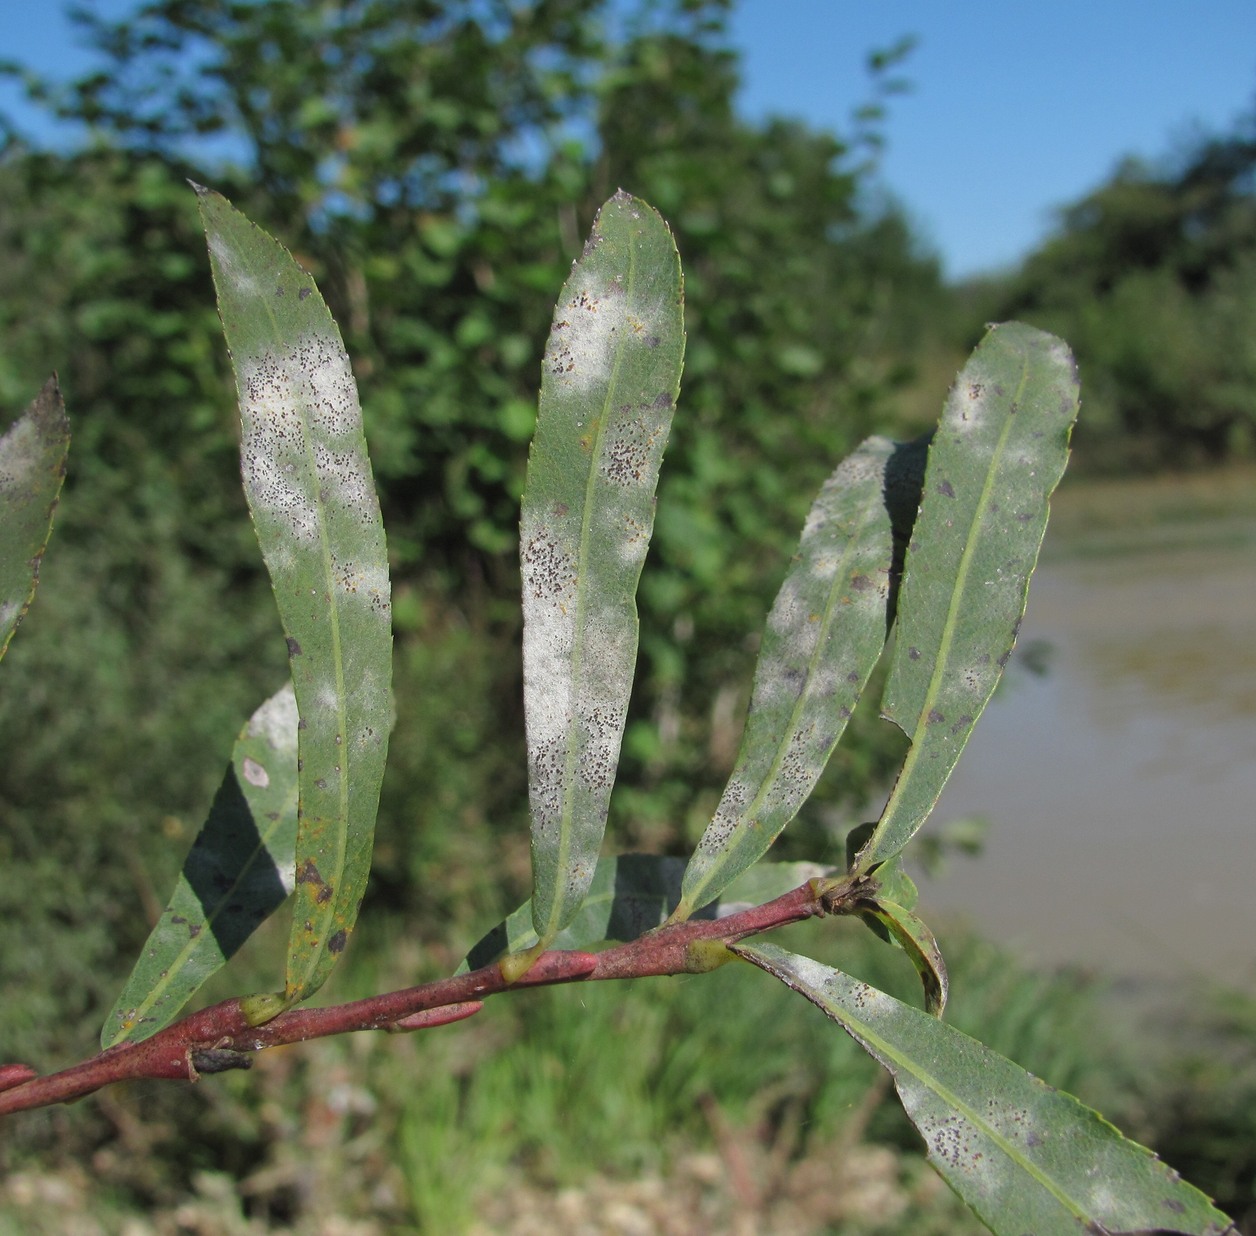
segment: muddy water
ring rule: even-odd
[[[1240,984],[1256,980],[1256,519],[1156,530],[1097,555],[1078,543],[1052,542],[1032,585],[1026,622],[1004,686],[991,703],[939,804],[934,821],[978,813],[991,821],[984,852],[978,859],[953,858],[940,879],[921,879],[921,910],[939,928],[955,913],[1037,961],[1081,963],[1124,974],[1198,975]],[[1029,666],[1046,650],[1047,672],[1036,677]]]

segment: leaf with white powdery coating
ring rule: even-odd
[[[1021,323],[992,326],[956,380],[929,452],[922,502],[908,548],[896,624],[895,644],[882,705],[883,715],[901,728],[913,743],[878,825],[857,858],[855,871],[863,874],[900,852],[931,812],[997,682],[1013,648],[1048,517],[1049,499],[1065,470],[1070,432],[1078,409],[1077,377],[1071,353],[1059,339]]]
[[[996,1236],[1085,1232],[1116,1234],[1157,1231],[1216,1236],[1235,1230],[1207,1199],[1143,1147],[1127,1139],[1097,1113],[946,1024],[834,969],[768,944],[736,944],[730,950],[766,970],[819,1007],[891,1073],[906,1112],[926,1141],[930,1163]]]
[[[886,504],[886,472],[903,447],[884,438],[870,438],[845,460],[824,484],[806,520],[798,552],[768,617],[745,731],[734,772],[685,872],[683,898],[673,917],[683,920],[763,856],[815,787],[878,660],[885,641],[893,543],[891,515]]]
[[[539,409],[521,511],[524,689],[532,823],[533,913],[539,948],[548,945],[577,912],[592,881],[602,840],[634,674],[638,635],[635,594],[654,522],[654,494],[678,392],[684,349],[682,280],[679,260],[669,228],[651,207],[620,191],[603,206],[556,307],[544,358]]]
[[[382,520],[366,448],[356,387],[340,334],[312,279],[281,245],[238,213],[219,195],[197,188],[223,324],[235,371],[242,423],[241,459],[245,492],[284,628],[299,717],[299,816],[296,849],[296,897],[283,996],[255,1003],[255,1019],[268,1017],[318,990],[346,946],[365,889],[392,716],[390,586]]]
[[[36,591],[41,561],[52,529],[52,519],[64,478],[70,431],[57,381],[51,377],[34,400],[0,440],[0,658],[4,654]]]
[[[291,683],[286,685],[257,709],[237,739],[229,767],[205,822],[187,857],[171,900],[149,937],[131,975],[101,1031],[102,1048],[145,1039],[168,1025],[206,980],[219,970],[292,891],[296,834],[298,715]]]

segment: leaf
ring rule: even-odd
[[[602,839],[635,668],[638,633],[635,593],[653,526],[655,488],[678,392],[684,347],[682,281],[676,248],[666,224],[650,207],[621,191],[602,207],[582,257],[565,285],[555,311],[545,355],[537,427],[529,459],[521,520],[524,686],[532,822],[533,906],[536,930],[543,947],[572,919],[591,884]]]
[[[296,893],[283,1005],[306,998],[320,987],[347,943],[365,887],[392,717],[390,588],[383,526],[364,438],[356,386],[337,328],[313,281],[278,243],[239,214],[219,195],[197,188],[223,324],[235,371],[242,423],[241,457],[245,491],[283,625],[300,721]]]
[[[927,1012],[939,1018],[944,1013],[949,993],[949,977],[943,957],[931,930],[911,909],[879,896],[861,910],[880,924],[908,955],[921,978]]]
[[[232,957],[252,933],[292,893],[296,834],[298,714],[290,682],[257,709],[238,737],[229,766],[205,822],[186,859],[171,900],[150,935],[121,995],[107,1018],[101,1036],[102,1048],[145,1039],[169,1024],[198,989]]]
[[[884,438],[871,438],[837,468],[822,488],[806,520],[799,549],[768,617],[747,723],[735,768],[715,813],[689,863],[675,919],[683,919],[762,857],[814,789],[881,653],[886,636],[893,550],[892,525],[885,494],[889,463],[902,448]]]
[[[684,859],[651,855],[624,855],[600,859],[587,895],[578,912],[551,944],[557,949],[582,949],[609,941],[630,941],[663,924],[679,898]],[[761,864],[730,885],[722,899],[709,903],[695,918],[719,919],[766,902],[812,879],[824,879],[834,874],[836,869],[806,862]],[[506,953],[516,953],[536,947],[539,938],[532,923],[530,900],[477,942],[462,965],[459,972],[487,965]]]
[[[51,532],[53,515],[63,482],[70,435],[60,391],[54,375],[0,441],[0,658],[6,652],[14,631],[26,612],[37,588],[42,558]]]
[[[1212,1236],[1234,1231],[1227,1219],[1144,1147],[1126,1139],[1094,1111],[950,1026],[838,971],[768,944],[738,944],[729,947],[817,1005],[890,1072],[907,1113],[926,1141],[930,1163],[996,1236],[1088,1232],[1101,1236],[1154,1230]]]
[[[877,827],[857,858],[856,873],[868,872],[900,851],[926,820],[995,687],[1013,648],[1047,520],[1049,499],[1067,464],[1069,437],[1079,402],[1073,357],[1061,340],[1030,327],[1012,323],[991,328],[956,380],[929,453],[922,503],[907,552],[894,646],[881,710],[907,734],[912,744]]]

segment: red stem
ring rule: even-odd
[[[477,1012],[483,998],[516,988],[699,972],[717,964],[701,942],[734,943],[748,936],[836,910],[840,902],[857,896],[855,888],[847,888],[843,897],[808,883],[770,902],[721,919],[688,921],[661,927],[629,942],[596,954],[557,950],[543,954],[523,977],[508,984],[495,963],[469,973],[336,1006],[292,1009],[260,1027],[249,1026],[234,998],[189,1015],[141,1042],[120,1044],[67,1069],[40,1077],[22,1065],[0,1066],[0,1115],[69,1101],[121,1080],[144,1078],[194,1081],[210,1067],[246,1067],[247,1054],[273,1046],[360,1030],[415,1030],[460,1019]],[[200,1056],[200,1071],[194,1061],[194,1052]]]

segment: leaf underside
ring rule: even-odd
[[[28,609],[38,583],[41,562],[52,528],[52,519],[64,478],[70,431],[56,377],[51,378],[0,441],[0,658],[6,652],[13,634]]]
[[[365,888],[392,715],[390,587],[383,526],[363,433],[356,386],[337,327],[313,282],[285,249],[214,193],[197,189],[223,325],[236,377],[242,425],[241,454],[244,489],[283,625],[299,717],[299,815],[295,862],[296,895],[283,1000],[274,1010],[307,997],[320,987],[348,942]]]
[[[737,944],[730,948],[807,998],[841,1026],[891,1074],[907,1114],[927,1142],[929,1162],[996,1236],[1083,1232],[1107,1234],[1159,1231],[1215,1236],[1234,1231],[1225,1216],[1146,1149],[1125,1138],[1094,1111],[950,1026],[838,971],[769,944]]]
[[[293,690],[289,683],[257,709],[237,739],[230,764],[206,820],[187,857],[171,900],[151,933],[121,995],[106,1020],[101,1037],[102,1048],[146,1038],[168,1025],[206,980],[219,970],[292,891],[296,834],[298,718]]]
[[[1029,582],[1045,530],[1050,496],[1067,466],[1069,435],[1079,407],[1076,371],[1068,348],[1053,336],[1016,322],[992,327],[957,378],[929,452],[922,502],[908,548],[882,712],[909,736],[912,745],[878,824],[856,861],[856,872],[868,872],[900,852],[931,812],[1011,654],[1024,610]]]
[[[655,487],[679,389],[684,343],[680,262],[668,227],[652,208],[622,192],[602,206],[583,256],[575,265],[558,301],[544,358],[540,403],[521,511],[524,690],[532,826],[533,910],[538,941],[550,943],[578,910],[595,874],[635,668],[638,632],[635,593],[653,527]]]

